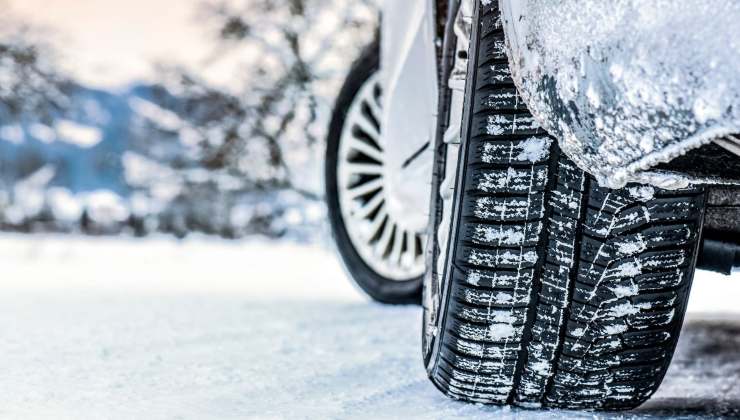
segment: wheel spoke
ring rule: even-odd
[[[375,251],[377,255],[384,256],[386,252],[392,236],[395,225],[390,219],[384,226],[383,232],[380,238],[375,245]]]
[[[407,234],[407,238],[408,252],[411,257],[411,261],[414,261],[418,253],[417,242],[417,238],[416,234],[408,230]]]
[[[386,221],[388,215],[386,207],[382,206],[373,220],[369,223],[365,225],[364,234],[366,240],[369,241],[375,236],[382,225],[384,221]]]
[[[419,241],[420,247],[418,245],[415,245],[417,252],[414,257],[414,261],[419,261],[420,264],[425,264],[425,254],[426,240],[426,236],[422,235],[414,235],[414,242]]]
[[[376,100],[374,96],[373,96],[364,101],[364,102],[368,107],[373,115],[373,116],[377,121],[381,121],[383,113],[380,105]]]
[[[394,239],[392,249],[390,255],[390,261],[396,264],[400,264],[401,260],[403,240],[405,235],[405,232],[398,225],[395,232]]]
[[[377,194],[371,199],[367,202],[359,206],[353,213],[353,217],[360,219],[365,219],[384,202],[384,198],[383,194]]]
[[[383,164],[384,158],[382,151],[359,139],[353,137],[350,142],[349,147],[362,153],[374,160]]]
[[[377,164],[363,163],[349,163],[345,165],[347,170],[349,174],[366,175],[382,175],[383,171],[382,166]]]
[[[349,188],[347,192],[347,197],[350,199],[355,199],[362,196],[379,189],[383,188],[383,179],[379,177],[372,180],[358,185],[353,187]]]
[[[363,115],[354,121],[355,126],[362,130],[366,134],[372,138],[375,142],[379,143],[380,137],[380,133],[373,123],[369,119]]]

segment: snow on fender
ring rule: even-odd
[[[740,3],[730,0],[657,0],[653,1],[623,0],[596,2],[585,0],[501,0],[501,7],[509,59],[515,83],[536,120],[559,140],[562,149],[580,168],[594,175],[602,186],[621,188],[629,182],[640,182],[671,189],[686,187],[692,180],[686,177],[659,172],[651,168],[723,136],[740,133],[740,79],[736,76],[740,63],[740,44],[736,24],[740,17]]]

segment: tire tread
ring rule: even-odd
[[[449,397],[478,403],[594,409],[630,409],[642,403],[656,391],[669,364],[678,338],[696,261],[705,203],[704,190],[665,191],[633,184],[621,190],[604,189],[560,152],[555,139],[539,128],[512,86],[503,45],[503,32],[496,5],[480,6],[480,35],[476,81],[469,126],[467,154],[461,157],[464,188],[459,201],[460,222],[452,237],[453,267],[448,277],[450,291],[440,329],[441,348],[429,377]],[[519,158],[529,138],[545,147],[542,153],[529,160]]]

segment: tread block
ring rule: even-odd
[[[589,237],[585,237],[582,243],[582,249],[581,258],[605,266],[614,260],[637,255],[649,249],[672,246],[682,246],[697,239],[697,229],[685,224],[662,226],[645,229],[638,233],[620,236],[610,239],[606,242]]]
[[[481,163],[493,165],[511,165],[515,167],[522,165],[542,164],[547,162],[550,155],[553,142],[551,138],[545,135],[535,135],[526,137],[520,140],[497,140],[493,141],[489,140],[472,140],[474,151],[470,159],[471,164],[477,164]],[[505,95],[503,93],[495,95]]]
[[[506,366],[510,366],[510,370],[506,371],[502,371],[502,375],[497,376],[493,375],[482,376],[468,371],[457,368],[453,365],[446,361],[445,360],[446,367],[442,373],[445,377],[462,382],[487,386],[500,387],[510,387],[512,382],[510,378],[514,368],[513,364]]]
[[[499,88],[503,86],[511,89],[514,84],[508,63],[498,62],[482,67],[478,74],[478,86],[485,86],[487,85],[495,88]],[[526,105],[522,104],[508,109],[521,110],[526,110]],[[503,110],[508,108],[500,108],[481,109],[475,109],[476,114],[482,110]],[[481,90],[477,93],[479,94],[485,90]],[[513,92],[517,92],[515,88]]]
[[[545,188],[548,178],[547,174],[548,170],[546,166],[535,166],[528,168],[516,169],[512,167],[505,169],[498,169],[476,168],[471,171],[473,179],[473,185],[475,190],[487,193],[500,193],[529,194],[536,191],[541,191]]]
[[[697,220],[701,215],[703,204],[703,196],[693,197],[684,199],[676,198],[665,198],[652,200],[644,203],[634,204],[625,198],[615,194],[606,201],[588,209],[587,213],[588,217],[585,226],[586,233],[594,237],[605,238],[632,230],[647,225],[653,225],[657,222],[678,222],[688,220]]]
[[[486,57],[487,60],[496,60],[507,61],[506,48],[503,31],[491,31],[489,35],[485,36],[481,41],[479,48],[482,57]]]
[[[446,359],[455,370],[460,370],[466,372],[487,375],[487,376],[504,378],[513,373],[516,364],[516,360],[505,360],[503,363],[499,360],[481,359],[454,354],[450,354]]]
[[[521,347],[516,343],[512,343],[503,345],[475,342],[449,335],[447,336],[446,345],[450,350],[459,354],[474,357],[500,360],[505,359],[516,360]]]
[[[458,316],[463,319],[475,323],[483,323],[487,324],[500,323],[509,323],[515,326],[520,326],[524,324],[526,320],[527,314],[526,308],[495,309],[491,308],[469,307],[463,307]]]
[[[637,313],[632,316],[629,321],[631,327],[638,330],[643,329],[649,329],[663,327],[668,327],[676,317],[676,309],[670,309],[668,310],[659,310],[641,313]]]
[[[471,246],[463,246],[463,259],[466,263],[476,267],[499,268],[508,268],[513,269],[534,267],[538,260],[538,256],[536,248],[532,247],[508,248],[484,249]]]
[[[514,225],[470,223],[465,226],[465,238],[471,240],[475,243],[481,245],[504,247],[519,246],[534,246],[538,244],[543,227],[543,223],[538,221],[534,222]]]
[[[507,85],[507,87],[498,87],[488,90],[482,90],[477,93],[474,113],[478,113],[496,111],[506,111],[510,112],[517,111],[526,111],[526,105],[519,95],[515,87],[508,87],[509,84],[513,86],[510,73],[500,83]],[[490,67],[490,72],[497,73],[496,66],[502,66],[499,64],[495,64]]]
[[[476,136],[480,136],[485,139],[505,139],[511,136],[525,136],[544,135],[543,131],[534,117],[528,114],[491,114],[486,117],[477,117],[473,119],[473,124],[472,128]]]
[[[485,38],[495,32],[503,32],[503,27],[500,15],[497,11],[498,4],[495,2],[490,2],[493,4],[484,5],[484,12],[481,18],[481,36]]]
[[[512,290],[523,283],[527,284],[531,282],[534,276],[534,268],[526,268],[521,270],[502,270],[472,269],[468,270],[464,277],[457,277],[456,280],[461,281],[473,286],[485,288],[493,288],[507,290]]]
[[[668,341],[671,337],[671,333],[667,331],[633,331],[623,334],[623,340],[626,346],[630,347],[657,346],[662,345]]]
[[[473,305],[479,305],[485,308],[506,308],[526,306],[530,300],[529,291],[526,287],[509,290],[484,290],[461,286],[456,285],[453,289],[453,297],[462,303]]]
[[[542,194],[532,194],[529,198],[515,197],[504,197],[506,198],[486,196],[473,198],[471,203],[465,203],[464,215],[486,221],[501,222],[533,221],[540,219],[544,216],[544,198]]]

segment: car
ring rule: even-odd
[[[475,403],[579,409],[629,409],[639,406],[655,392],[667,370],[679,336],[696,267],[729,274],[740,262],[740,51],[733,23],[740,17],[740,4],[722,0],[664,0],[656,2],[570,0],[562,2],[536,0],[420,1],[384,2],[379,37],[353,66],[337,101],[327,140],[326,187],[330,219],[338,251],[353,280],[375,300],[395,304],[421,303],[424,310],[422,341],[424,363],[431,381],[449,397]]]

